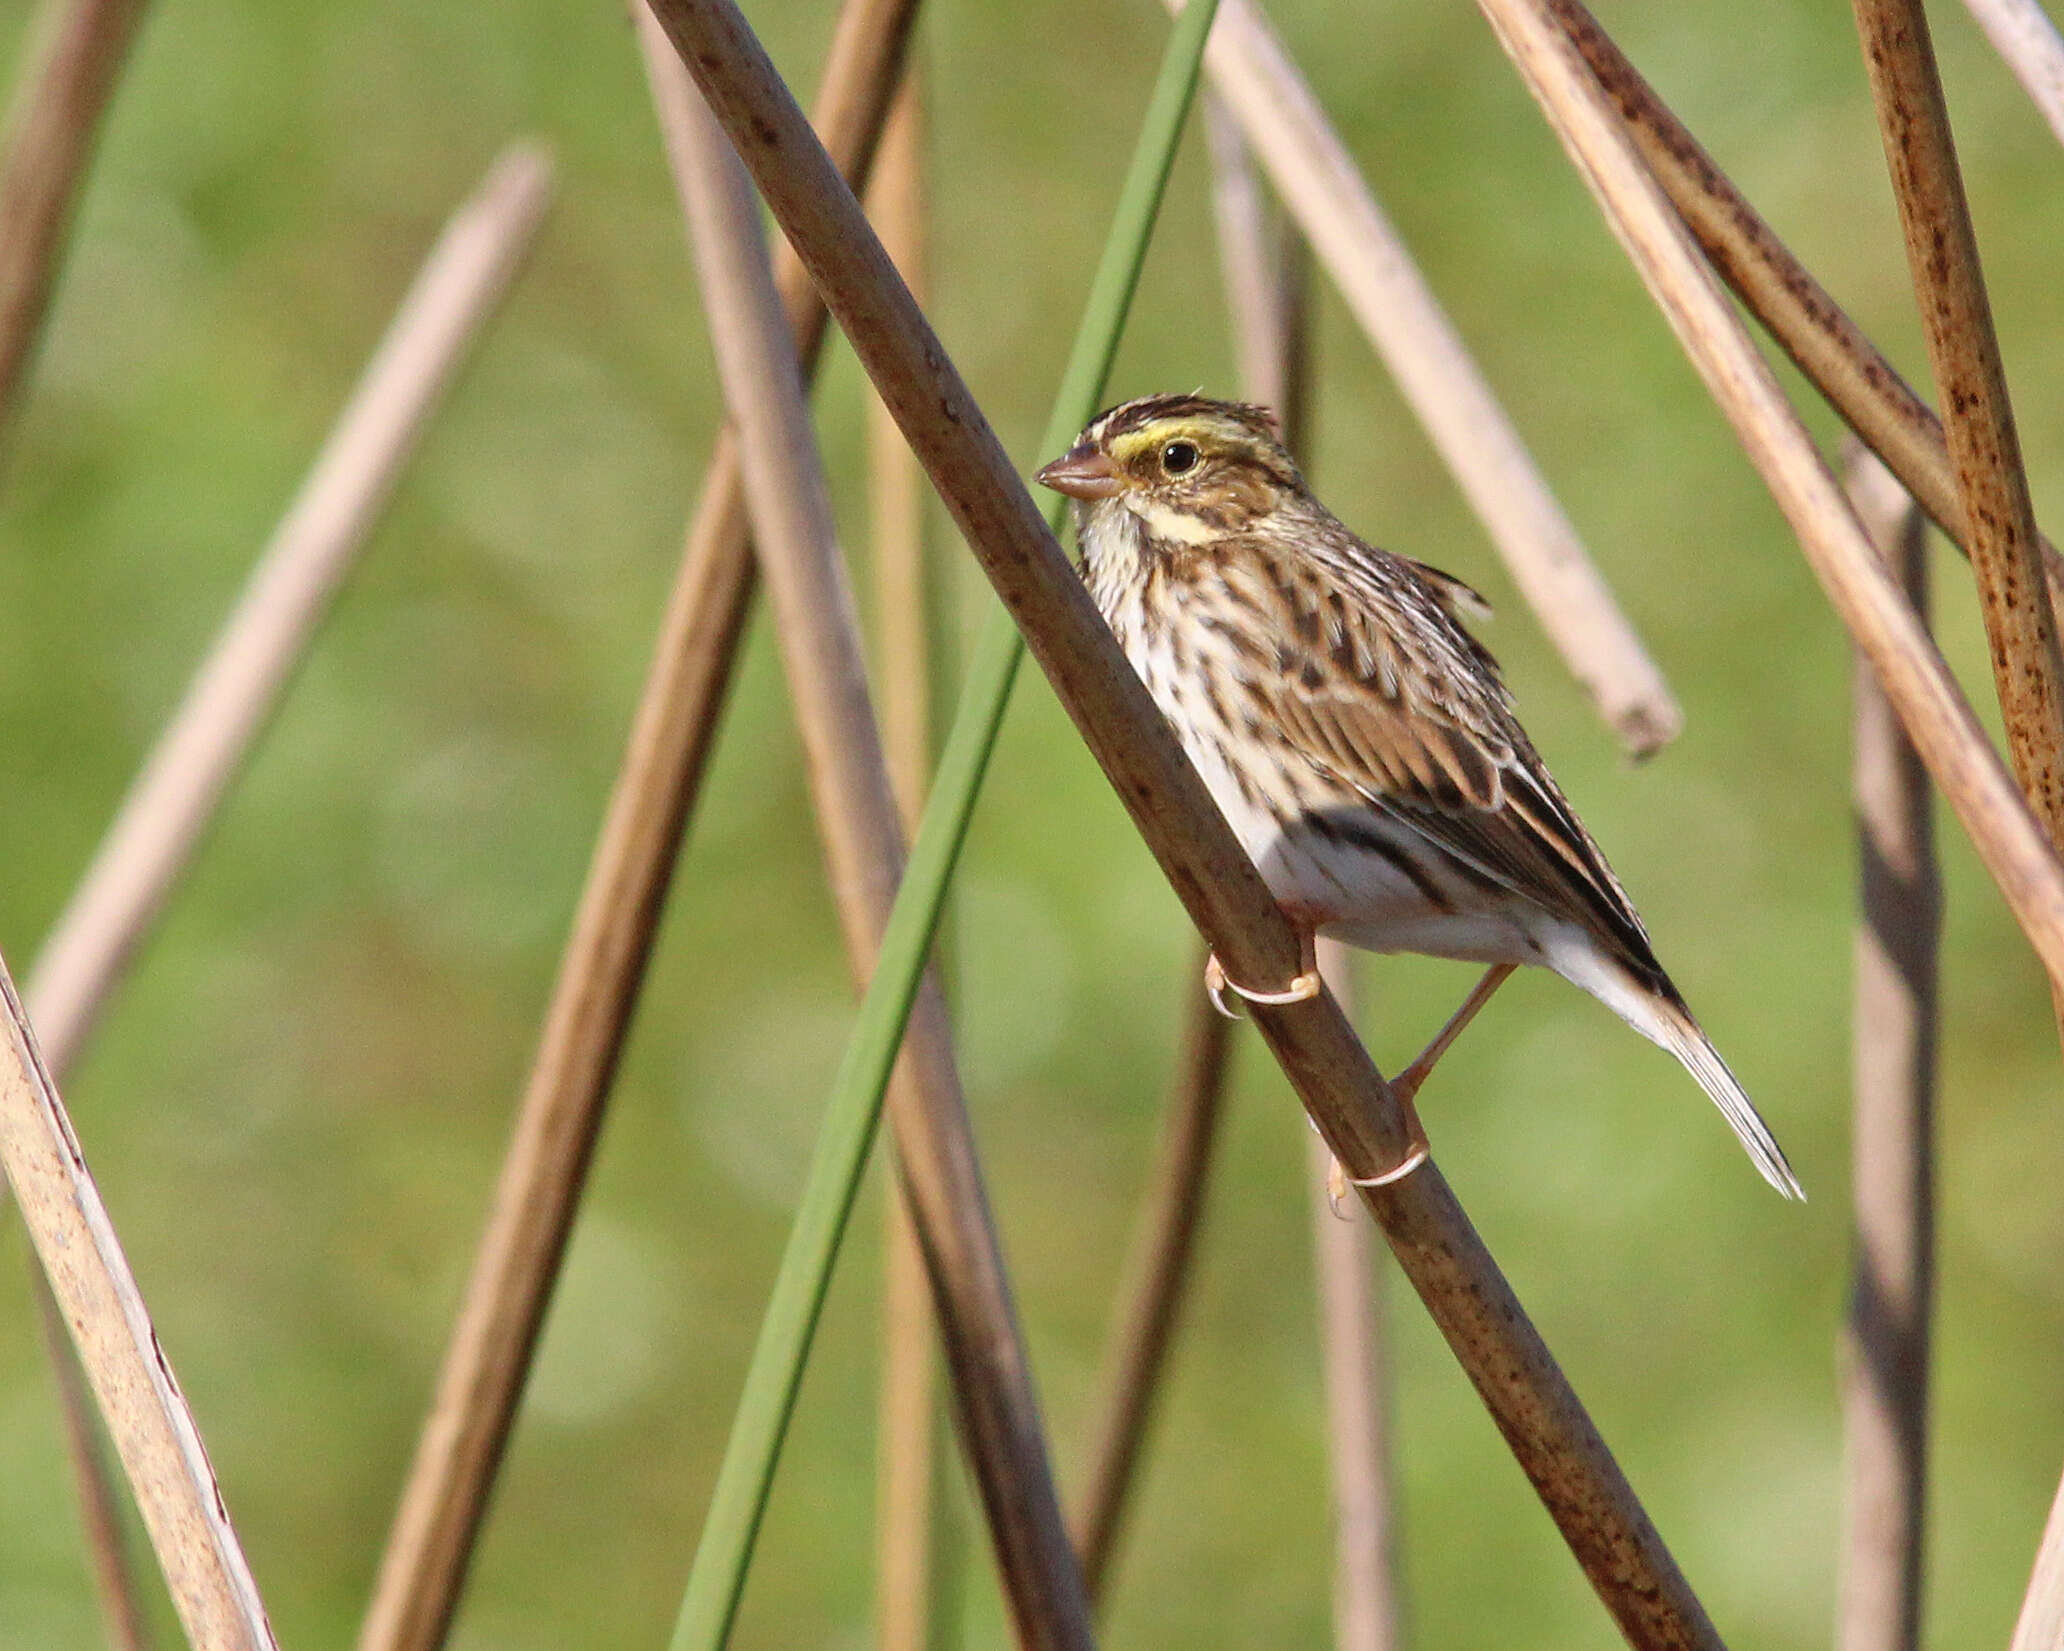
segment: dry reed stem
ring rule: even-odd
[[[0,1159],[113,1439],[189,1642],[208,1651],[272,1651],[276,1643],[190,1410],[179,1389],[5,966],[0,964]]]
[[[1393,1651],[1403,1644],[1403,1605],[1400,1596],[1389,1377],[1383,1325],[1385,1295],[1371,1228],[1349,1210],[1345,1219],[1333,1209],[1329,1187],[1333,1157],[1315,1137],[1308,1151],[1334,1535],[1333,1643],[1337,1651]]]
[[[1195,922],[1233,977],[1255,983],[1290,979],[1300,967],[1297,939],[1146,696],[937,338],[932,334],[751,31],[729,0],[656,0],[655,9],[967,539]],[[1363,1190],[1398,1256],[1584,1569],[1634,1646],[1719,1646],[1719,1640],[1625,1479],[1438,1171],[1430,1161],[1386,1185]],[[1256,1006],[1253,1018],[1348,1173],[1369,1178],[1399,1167],[1410,1149],[1403,1113],[1330,996],[1287,1007]]]
[[[2061,1486],[2047,1518],[2029,1588],[2020,1611],[2009,1651],[2055,1651],[2064,1644],[2064,1482]]]
[[[1551,7],[1616,105],[1642,157],[1715,268],[1823,396],[1890,468],[1929,516],[1966,555],[1964,514],[1941,423],[1870,340],[1772,230],[1578,0],[1551,0]],[[2047,540],[2038,540],[2053,604],[2064,603],[2064,559]]]
[[[60,1083],[190,859],[235,775],[265,727],[340,583],[365,543],[431,412],[518,269],[550,199],[550,165],[540,150],[520,145],[506,151],[444,230],[213,647],[133,783],[84,876],[38,953],[25,995],[49,1069]],[[66,1343],[56,1340],[58,1392],[104,1613],[125,1635],[143,1622],[110,1510],[119,1503],[86,1410],[73,1403],[82,1390]]]
[[[65,237],[104,111],[145,8],[145,0],[46,0],[35,18],[0,142],[0,449],[4,447],[56,281]]]
[[[801,732],[829,876],[856,986],[870,976],[904,865],[902,831],[871,704],[855,612],[792,346],[785,335],[752,186],[717,121],[688,98],[673,147],[690,161],[681,176],[710,333],[740,453],[755,539]],[[1093,1642],[1081,1575],[1063,1525],[998,1240],[990,1220],[953,1055],[945,999],[930,972],[918,992],[887,1101],[902,1179],[930,1266],[934,1297],[973,1463],[1020,1643],[1032,1648],[1089,1647]]]
[[[1337,1651],[1395,1651],[1400,1631],[1382,1347],[1372,1238],[1365,1223],[1337,1218],[1331,1201],[1331,1154],[1315,1138],[1312,1145],[1315,1262],[1334,1517],[1334,1641]],[[1232,116],[1214,99],[1207,104],[1214,178],[1214,213],[1238,361],[1248,396],[1280,409],[1284,441],[1302,460],[1312,441],[1308,255],[1303,238],[1272,225],[1250,151]],[[1321,971],[1336,999],[1350,1011],[1354,1000],[1352,959],[1343,945],[1322,937],[1317,948]]]
[[[947,1495],[933,1348],[935,1329],[918,1232],[893,1173],[883,1205],[882,1363],[877,1418],[875,1641],[877,1651],[929,1651],[949,1625],[933,1618],[942,1554],[935,1535]],[[916,830],[929,782],[932,740],[931,605],[924,530],[925,478],[872,390],[866,392],[870,535],[874,578],[881,740],[905,836]],[[924,292],[923,116],[916,75],[907,72],[882,138],[868,203],[886,248],[913,292]]]
[[[42,1341],[57,1391],[71,1474],[78,1499],[89,1562],[109,1644],[116,1651],[150,1651],[153,1641],[140,1597],[132,1557],[123,1522],[116,1467],[109,1461],[94,1421],[93,1399],[66,1331],[63,1314],[40,1267],[30,1267]]]
[[[199,843],[230,784],[273,712],[341,583],[372,532],[433,411],[521,265],[551,197],[551,164],[540,148],[517,144],[504,152],[440,236],[186,694],[140,770],[87,870],[38,954],[25,992],[47,1061],[61,1078],[89,1036],[105,1001]]]
[[[1945,433],[1970,536],[1968,542],[2011,759],[2037,819],[2053,844],[2064,845],[2064,660],[2040,563],[2033,512],[1998,345],[1922,0],[1854,0],[1854,9],[1903,227],[1929,355],[1944,411]],[[2055,985],[2059,1014],[2064,1017],[2064,978]]]
[[[1610,223],[1779,505],[1841,620],[1857,640],[1934,779],[1964,824],[1982,860],[2054,980],[2064,977],[2064,871],[1905,596],[1879,562],[1836,483],[1640,157],[1601,88],[1545,0],[1478,0],[1601,205]]]
[[[1969,10],[2029,95],[2060,143],[2064,143],[2064,39],[2038,0],[1964,0]]]
[[[359,1651],[434,1651],[449,1628],[557,1273],[684,830],[703,776],[753,590],[753,568],[735,450],[727,432],[717,439],[561,962],[490,1210],[358,1640]],[[851,0],[842,8],[825,69],[819,117],[828,144],[852,176],[866,173],[900,67],[916,0]],[[824,311],[799,266],[789,259],[780,284],[801,357],[813,365],[823,336]]]
[[[1927,775],[1869,670],[1859,658],[1855,673],[1854,789],[1861,869],[1853,1012],[1855,1269],[1845,1338],[1843,1380],[1847,1484],[1838,1651],[1918,1651],[1920,1622],[1930,1320],[1933,1284],[1933,1135],[1941,888],[1934,855],[1931,793]],[[1925,521],[1895,477],[1852,440],[1846,463],[1848,496],[1880,556],[1925,620],[1927,609]]]
[[[1680,731],[1682,713],[1469,353],[1291,60],[1252,0],[1222,0],[1206,59],[1212,83],[1234,113],[1292,215],[1390,371],[1564,662],[1624,744],[1637,756],[1650,754]]]
[[[1180,1314],[1207,1197],[1223,1112],[1233,1026],[1195,985],[1205,963],[1201,951],[1195,958],[1172,1091],[1164,1108],[1160,1146],[1112,1315],[1083,1485],[1070,1522],[1090,1597],[1099,1606],[1107,1596],[1112,1561]]]
[[[1331,1204],[1331,1154],[1314,1138],[1308,1156],[1335,1547],[1333,1643],[1337,1651],[1396,1651],[1403,1643],[1403,1606],[1400,1596],[1389,1365],[1383,1327],[1385,1293],[1370,1228],[1348,1211],[1346,1220]],[[1317,953],[1322,974],[1342,1004],[1353,1004],[1355,971],[1351,952],[1340,943],[1322,938]]]

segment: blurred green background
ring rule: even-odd
[[[624,13],[599,0],[161,0],[118,96],[25,413],[0,476],[0,947],[21,974],[442,220],[512,134],[555,145],[563,190],[532,266],[443,414],[263,750],[68,1088],[81,1134],[213,1453],[285,1646],[349,1643],[472,1248],[718,409],[677,215]],[[1277,21],[1685,702],[1685,736],[1642,769],[1627,765],[1561,670],[1365,345],[1329,295],[1319,304],[1316,484],[1350,524],[1478,583],[1503,610],[1489,632],[1541,747],[1643,907],[1664,958],[1788,1146],[1813,1202],[1781,1206],[1676,1066],[1553,978],[1516,983],[1448,1060],[1424,1102],[1446,1169],[1733,1645],[1825,1644],[1836,1585],[1840,1458],[1835,1343],[1848,1269],[1849,653],[1788,535],[1471,6],[1278,0]],[[685,860],[541,1361],[454,1644],[474,1651],[662,1644],[850,1005],[775,658],[760,624]],[[956,932],[965,1071],[1061,1468],[1071,1486],[1192,962],[1179,910],[1042,682],[1027,673],[970,848]],[[1928,1624],[1935,1644],[2004,1645],[2064,1450],[2064,1143],[2047,991],[1955,827],[1947,828],[1942,1263]],[[1330,1550],[1301,1117],[1270,1061],[1242,1047],[1223,1170],[1105,1637],[1124,1647],[1325,1644]],[[1166,27],[1152,0],[934,1],[921,27],[933,112],[936,320],[965,373],[1027,469]],[[1753,7],[1609,5],[1604,21],[1809,263],[1919,383],[1926,364],[1847,7],[1770,1]],[[1418,1645],[1604,1646],[1615,1635],[1414,1298],[1389,1279],[1407,1590]],[[736,1644],[854,1648],[868,1643],[877,1226],[869,1194],[809,1376]],[[1933,9],[2040,508],[2063,503],[2064,156],[1960,7]],[[13,1224],[0,1277],[0,1646],[100,1643]],[[1112,394],[1234,387],[1197,133],[1179,167]],[[1399,959],[1364,968],[1364,1027],[1386,1065],[1407,1058],[1465,987],[1466,969]],[[864,562],[860,374],[838,349],[816,401],[854,556]],[[1938,584],[1944,646],[1987,711],[1992,698],[1967,575],[1945,555]],[[753,7],[787,73],[813,86],[832,6]],[[979,1536],[965,1588],[971,1645],[1007,1639]],[[29,7],[0,0],[0,54],[19,59]],[[940,534],[966,616],[980,611],[968,559]]]

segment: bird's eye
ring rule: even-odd
[[[1169,443],[1162,449],[1161,462],[1165,473],[1172,476],[1184,474],[1194,468],[1200,457],[1198,448],[1191,442],[1178,440]]]

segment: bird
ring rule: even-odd
[[[1463,580],[1364,542],[1315,497],[1263,407],[1191,394],[1160,394],[1102,412],[1035,480],[1072,499],[1083,578],[1097,608],[1303,944],[1304,972],[1280,987],[1230,982],[1213,955],[1205,981],[1222,1010],[1226,988],[1254,1002],[1291,1003],[1319,993],[1314,937],[1323,934],[1378,953],[1411,953],[1487,964],[1473,992],[1424,1052],[1394,1081],[1422,1157],[1426,1140],[1411,1102],[1435,1063],[1517,966],[1544,966],[1599,1000],[1629,1026],[1676,1057],[1716,1104],[1765,1180],[1789,1199],[1805,1195],[1780,1146],[1661,965],[1636,908],[1522,728],[1497,662],[1464,623],[1489,617],[1489,605]]]

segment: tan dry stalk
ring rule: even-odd
[[[1302,231],[1391,373],[1564,662],[1626,746],[1637,756],[1652,753],[1680,731],[1682,713],[1487,383],[1291,60],[1252,0],[1222,0],[1207,54],[1207,70]]]
[[[1843,1390],[1846,1448],[1846,1521],[1837,1651],[1916,1651],[1919,1645],[1930,1322],[1933,1285],[1933,1137],[1941,887],[1934,855],[1932,801],[1927,775],[1867,666],[1859,658],[1855,673],[1854,788],[1861,868],[1853,1012],[1855,1269],[1844,1345]],[[1851,441],[1846,490],[1877,551],[1924,618],[1928,609],[1924,518],[1889,470]]]
[[[2029,95],[2060,143],[2064,143],[2064,39],[2038,0],[1964,0],[1994,46]]]
[[[518,271],[550,202],[552,165],[543,150],[525,143],[505,150],[473,196],[455,213],[429,255],[209,653],[124,799],[87,870],[36,957],[25,993],[47,1061],[61,1078],[92,1031],[100,1010],[197,847],[230,785],[271,716],[338,589],[376,525],[439,402]]]
[[[704,773],[753,589],[753,568],[734,445],[726,432],[713,452],[562,959],[496,1191],[359,1637],[359,1651],[434,1651],[448,1631],[558,1270],[685,826]],[[827,142],[851,175],[865,175],[900,67],[916,0],[847,0],[828,54],[819,116]],[[824,310],[792,258],[784,266],[781,289],[801,357],[813,365],[823,334]]]
[[[1984,281],[1922,0],[1854,0],[1854,9],[1903,227],[1926,341],[1945,416],[1945,434],[1969,533],[1968,543],[2013,767],[2051,843],[2064,846],[2064,661],[2042,572],[2032,506]],[[2064,1016],[2064,980],[2055,989],[2060,1016]]]
[[[1859,644],[1944,796],[1948,799],[2053,980],[2064,979],[2064,871],[1907,599],[1878,560],[1833,478],[1640,157],[1596,80],[1545,0],[1477,0],[1602,206],[1615,231],[1789,522],[1833,607]]]
[[[2060,1488],[2045,1525],[2028,1590],[2018,1617],[2009,1651],[2053,1651],[2064,1642],[2064,1482]]]
[[[1579,48],[1623,118],[1637,149],[1715,268],[1823,396],[1890,468],[1933,521],[1964,551],[1963,508],[1940,421],[1863,332],[1792,253],[1647,83],[1579,0],[1550,0],[1552,10]],[[2064,558],[2045,539],[2038,542],[2053,603],[2064,602]]]
[[[198,1431],[155,1330],[4,964],[0,964],[0,1161],[95,1393],[189,1641],[207,1651],[275,1651],[275,1641]]]
[[[941,495],[1204,937],[1234,978],[1258,983],[1292,979],[1301,964],[1297,940],[1133,674],[936,336],[931,332],[751,31],[729,0],[658,0],[655,9]],[[1719,1646],[1718,1638],[1606,1447],[1432,1162],[1364,1194],[1397,1254],[1585,1571],[1636,1647]],[[1332,999],[1325,995],[1290,1007],[1257,1006],[1253,1018],[1348,1173],[1367,1179],[1399,1167],[1410,1150],[1405,1116]]]
[[[1366,1223],[1336,1217],[1331,1195],[1331,1154],[1315,1138],[1311,1147],[1317,1299],[1327,1413],[1334,1530],[1334,1643],[1337,1651],[1395,1651],[1400,1637],[1387,1411],[1373,1241]],[[1207,106],[1214,168],[1215,217],[1236,348],[1249,396],[1282,409],[1284,441],[1302,460],[1311,448],[1311,393],[1308,254],[1302,237],[1271,225],[1251,152],[1232,117],[1215,100]],[[1321,971],[1336,999],[1351,1011],[1355,969],[1345,947],[1322,937],[1317,948]]]
[[[773,608],[852,976],[865,987],[904,867],[902,831],[871,705],[855,612],[792,345],[786,337],[751,184],[716,121],[689,94],[678,109],[666,99],[695,250],[709,330],[739,447],[759,560]],[[1087,1597],[1061,1518],[1030,1375],[966,1115],[943,993],[929,972],[919,990],[887,1102],[902,1180],[925,1250],[955,1393],[1018,1636],[1033,1651],[1092,1646]]]
[[[4,447],[56,281],[66,233],[107,103],[145,9],[145,0],[45,0],[35,19],[0,141],[0,315],[0,449]]]
[[[1082,1488],[1070,1522],[1090,1597],[1099,1606],[1107,1596],[1114,1554],[1182,1307],[1204,1210],[1223,1112],[1233,1024],[1218,1013],[1196,983],[1205,963],[1201,951],[1192,973],[1173,1089],[1164,1107],[1160,1146],[1112,1315]]]
[[[343,579],[368,539],[433,410],[521,265],[550,199],[551,168],[542,150],[520,144],[505,151],[440,236],[217,640],[123,801],[88,868],[37,955],[25,996],[47,1064],[61,1083],[275,710]],[[86,1410],[74,1403],[83,1389],[61,1337],[53,1342],[61,1407],[104,1614],[124,1640],[144,1622],[120,1545],[119,1502]]]
[[[877,1419],[875,1642],[877,1651],[929,1651],[948,1627],[932,1617],[944,1556],[936,1537],[948,1495],[933,1348],[935,1329],[918,1232],[893,1174],[883,1206],[882,1364]],[[924,476],[877,397],[866,393],[870,536],[875,587],[877,663],[883,746],[906,838],[922,813],[932,763],[932,608],[925,539]],[[925,286],[924,120],[916,75],[907,72],[884,132],[868,202],[871,216],[906,283],[921,294]]]

